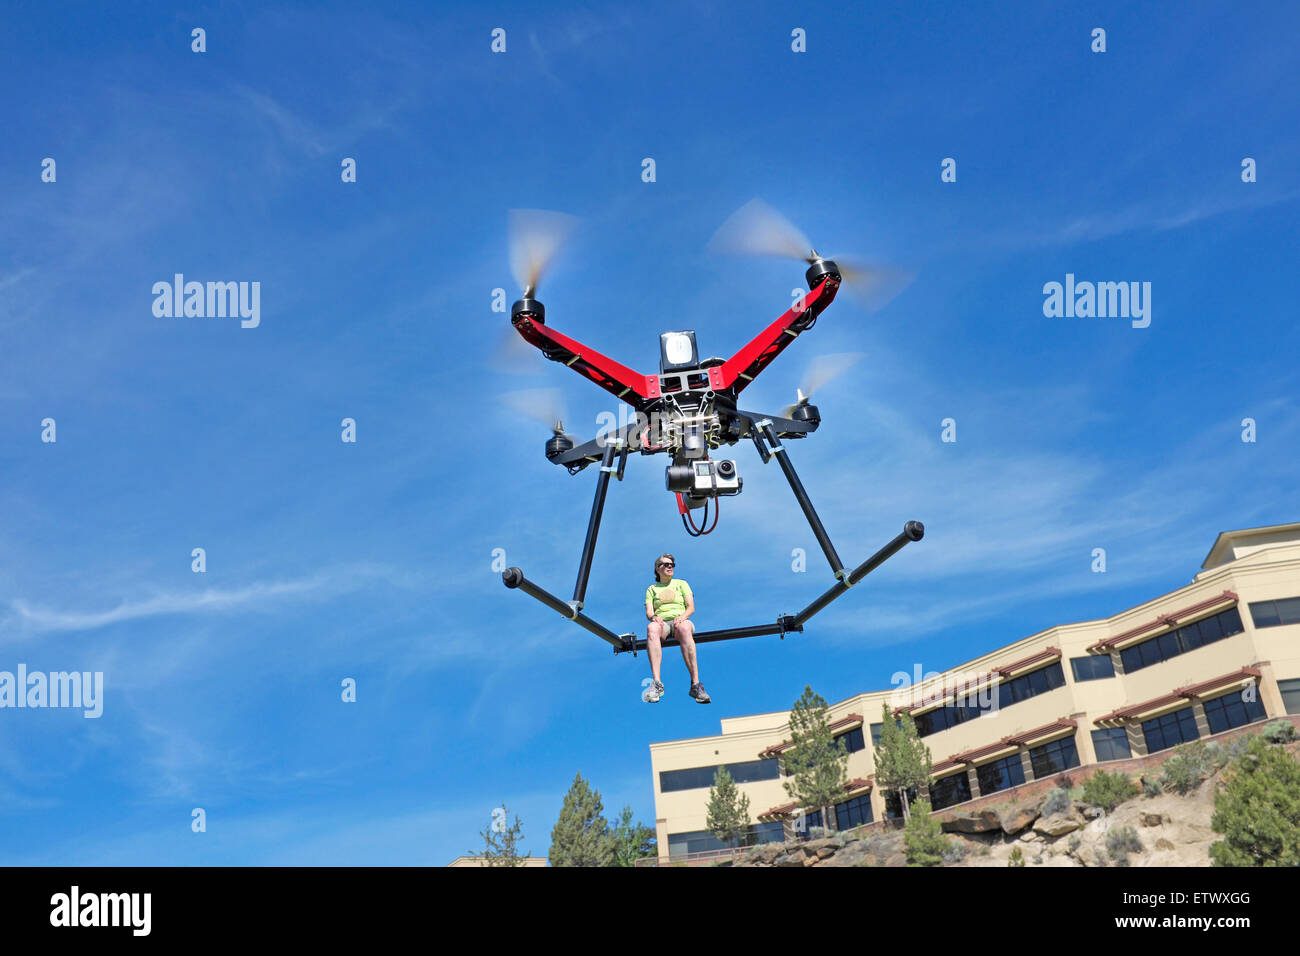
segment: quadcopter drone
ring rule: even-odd
[[[697,643],[803,631],[804,623],[906,545],[923,537],[925,527],[918,521],[907,521],[901,533],[852,571],[845,568],[794,468],[782,439],[803,439],[822,424],[819,410],[800,389],[797,402],[779,415],[743,409],[738,404],[742,391],[800,335],[810,330],[836,296],[846,275],[862,274],[818,254],[790,224],[755,199],[729,220],[735,247],[764,254],[794,255],[808,263],[805,278],[809,292],[730,358],[700,358],[694,329],[661,333],[659,374],[642,374],[547,326],[544,306],[536,297],[536,286],[545,261],[555,251],[525,253],[529,261],[517,270],[524,294],[511,308],[511,323],[522,339],[550,360],[564,364],[636,410],[635,421],[578,445],[557,421],[545,446],[545,458],[573,474],[599,463],[599,473],[572,600],[565,602],[527,579],[517,566],[502,572],[504,586],[519,589],[609,643],[616,653],[643,650],[647,642],[630,634],[616,634],[582,613],[587,585],[610,478],[623,479],[629,454],[669,456],[664,479],[688,534],[699,537],[716,529],[720,498],[741,494],[743,482],[735,459],[711,457],[713,451],[750,439],[764,465],[776,458],[834,574],[837,582],[796,615],[780,614],[774,623],[695,633]],[[726,225],[714,240],[727,235]],[[662,644],[677,645],[673,637]],[[692,512],[702,515],[698,525]]]

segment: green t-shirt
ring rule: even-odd
[[[693,595],[688,583],[681,579],[674,578],[667,585],[652,584],[646,589],[645,603],[652,603],[654,613],[666,621],[670,620],[686,612],[686,599]]]

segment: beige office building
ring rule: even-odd
[[[897,798],[874,787],[873,741],[879,738],[883,702],[910,711],[933,758],[932,798],[936,808],[948,808],[1070,769],[1136,758],[1284,714],[1300,714],[1300,523],[1220,533],[1191,584],[1106,619],[1057,626],[1010,644],[913,686],[862,693],[830,705],[832,728],[849,749],[849,790],[826,822],[791,803],[782,785],[781,746],[789,738],[788,711],[723,719],[720,735],[651,744],[659,859],[722,846],[706,832],[706,806],[715,768],[724,764],[747,796],[756,822],[752,839],[765,842],[792,836],[796,823],[844,829],[898,815]]]

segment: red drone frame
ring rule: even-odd
[[[740,493],[743,484],[734,460],[710,460],[708,451],[751,438],[764,464],[776,457],[838,581],[797,615],[781,614],[773,624],[700,632],[694,636],[696,643],[801,631],[806,621],[911,541],[922,539],[923,524],[911,520],[891,542],[851,572],[845,568],[797,475],[781,438],[802,438],[820,427],[820,411],[803,396],[785,417],[738,409],[737,397],[797,336],[811,329],[840,288],[841,275],[837,264],[813,252],[806,275],[809,292],[729,359],[699,359],[693,331],[662,333],[659,375],[640,374],[546,325],[544,308],[530,283],[512,309],[511,322],[522,337],[548,358],[569,367],[637,410],[637,422],[577,446],[558,424],[545,449],[547,459],[574,474],[599,461],[601,467],[572,601],[565,602],[530,581],[517,566],[502,573],[505,586],[522,590],[612,645],[616,653],[645,649],[646,642],[629,634],[618,635],[581,613],[610,475],[622,480],[629,453],[635,449],[642,455],[665,453],[673,457],[666,474],[668,490],[675,493],[684,526],[696,537],[716,528],[718,498]],[[689,511],[703,508],[703,521],[697,527]],[[710,503],[715,509],[713,525],[706,528]]]

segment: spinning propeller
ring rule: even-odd
[[[796,409],[807,406],[814,392],[841,375],[863,358],[865,353],[836,353],[819,355],[813,358],[804,373],[801,384],[797,389],[797,403],[785,407],[781,414],[786,418],[792,418]]]
[[[832,273],[839,275],[846,289],[872,311],[881,308],[912,281],[914,274],[888,265],[837,256],[832,260],[819,254],[804,233],[768,204],[756,198],[744,205],[717,230],[708,246],[709,252],[718,253],[795,259],[803,261],[820,272],[827,266]]]
[[[578,218],[564,213],[534,209],[513,209],[508,212],[509,255],[512,273],[521,290],[523,310],[544,320],[545,308],[535,298],[539,283],[578,224]],[[493,355],[493,366],[510,374],[531,375],[537,372],[537,352],[512,329],[502,331]]]
[[[540,388],[507,392],[500,395],[500,400],[513,411],[530,419],[546,425],[557,435],[563,435],[563,419],[566,415],[562,394],[559,388]]]
[[[525,299],[534,299],[539,282],[578,223],[577,217],[562,213],[535,209],[516,209],[509,212],[509,245],[512,274],[519,284]]]

